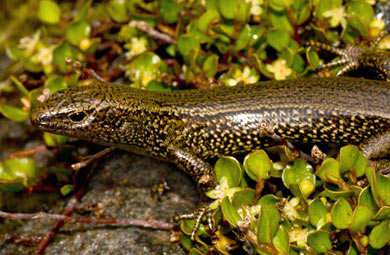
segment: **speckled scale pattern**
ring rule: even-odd
[[[48,101],[32,110],[31,119],[33,125],[43,130],[54,133],[74,136],[99,144],[107,145],[169,161],[173,163],[193,177],[202,193],[216,186],[214,171],[206,159],[222,155],[229,155],[246,152],[271,145],[272,141],[267,137],[262,137],[262,127],[269,126],[280,136],[292,141],[305,142],[331,142],[359,144],[364,154],[369,158],[382,158],[389,155],[390,149],[390,87],[387,82],[344,77],[339,78],[314,78],[280,81],[271,81],[233,87],[223,87],[204,90],[195,90],[164,92],[152,92],[132,88],[128,86],[109,84],[97,84],[75,87],[59,92],[50,97]],[[206,196],[202,196],[198,207],[192,214],[182,215],[179,219],[196,218],[191,237],[193,240],[203,215],[207,214],[210,223],[210,201]],[[384,167],[388,167],[390,163],[382,162]]]
[[[166,159],[168,145],[180,148],[204,159],[221,155],[228,155],[245,152],[271,144],[269,138],[260,137],[260,125],[266,123],[273,126],[277,134],[292,141],[311,142],[337,142],[358,144],[376,134],[385,132],[389,129],[390,111],[390,88],[386,82],[351,78],[311,78],[297,80],[261,82],[257,84],[233,87],[227,87],[202,90],[192,90],[168,92],[151,92],[114,84],[98,84],[73,88],[56,93],[45,104],[33,110],[31,122],[47,131],[74,136],[96,143],[118,147],[129,151]],[[72,122],[68,116],[76,112],[85,112],[87,117],[79,123]]]

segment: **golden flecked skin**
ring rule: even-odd
[[[55,93],[46,103],[32,110],[31,119],[34,126],[49,132],[73,136],[92,142],[116,147],[132,152],[151,156],[173,162],[190,174],[198,181],[206,174],[212,175],[210,166],[203,160],[214,157],[248,152],[254,149],[269,146],[272,142],[268,137],[261,137],[261,126],[265,124],[271,125],[279,135],[291,141],[304,142],[327,142],[360,144],[366,154],[383,156],[383,152],[366,142],[377,139],[390,131],[390,88],[387,82],[350,78],[310,78],[306,79],[262,82],[250,85],[231,87],[224,87],[201,90],[192,90],[165,92],[153,92],[136,89],[126,86],[110,84],[97,84],[72,88]],[[382,144],[389,144],[389,139],[380,139]]]

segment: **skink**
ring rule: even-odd
[[[31,119],[33,125],[45,131],[77,137],[95,143],[112,146],[132,152],[150,156],[172,162],[193,177],[202,191],[212,188],[215,184],[212,167],[206,160],[222,155],[230,155],[247,152],[272,145],[273,141],[261,134],[261,128],[265,125],[271,126],[276,134],[290,141],[308,143],[329,142],[359,145],[365,155],[371,160],[384,158],[390,154],[390,86],[388,82],[351,78],[338,78],[312,78],[293,80],[260,82],[256,84],[198,90],[191,90],[164,92],[155,92],[136,89],[129,86],[109,84],[97,84],[74,87],[58,92],[50,97],[48,101],[32,110]]]

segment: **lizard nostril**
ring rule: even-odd
[[[49,119],[47,115],[47,114],[42,113],[40,114],[36,114],[35,119],[33,115],[32,117],[34,118],[32,118],[36,124],[41,125],[39,126],[47,125],[49,123]]]

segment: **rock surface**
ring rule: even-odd
[[[185,174],[179,171],[175,166],[146,157],[140,156],[117,150],[112,156],[99,162],[87,186],[87,191],[81,202],[81,209],[99,202],[103,204],[104,213],[102,217],[147,220],[151,219],[163,222],[173,222],[172,217],[176,214],[186,213],[195,208],[198,197],[195,183]],[[87,254],[187,254],[178,243],[170,243],[171,231],[145,229],[137,227],[123,226],[84,224],[71,224],[67,223],[61,228],[47,248],[45,255]],[[0,202],[1,210],[9,212],[35,212],[43,210],[52,213],[61,213],[69,197],[63,197],[57,192],[33,192],[32,194],[18,193],[14,194],[6,193],[0,194]],[[19,124],[0,117],[0,160],[12,152],[33,147],[43,142],[39,135],[28,123]],[[10,233],[14,235],[25,235],[32,236],[46,233],[53,224],[53,220],[42,219],[23,221],[13,221],[1,219],[0,234]],[[34,254],[36,248],[10,242],[0,243],[0,254]],[[165,179],[171,189],[158,199],[151,191],[153,185],[161,183]],[[50,164],[53,156],[48,151],[34,156],[40,165]],[[73,216],[84,217],[94,217],[90,214],[79,216],[74,212]],[[87,145],[94,150],[96,145]]]

